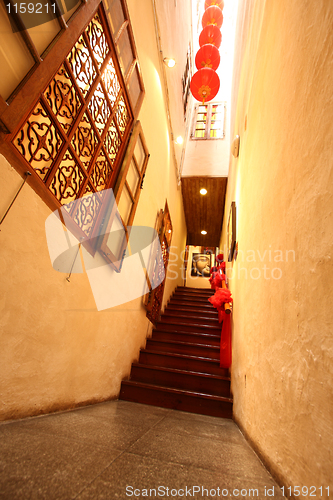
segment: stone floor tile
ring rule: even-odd
[[[122,451],[110,448],[93,446],[82,439],[81,443],[58,436],[47,435],[43,433],[18,431],[15,425],[7,426],[7,432],[0,432],[1,451],[0,456],[0,499],[10,500],[41,499],[51,500],[56,499],[64,500],[74,498],[86,484],[90,482],[106,468]]]

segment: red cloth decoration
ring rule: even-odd
[[[217,267],[213,266],[215,267],[211,267],[210,272],[211,275],[213,272],[217,272]]]
[[[219,322],[222,322],[221,338],[220,345],[220,367],[224,368],[228,368],[231,366],[232,358],[231,330],[231,314],[227,314],[224,309],[224,304],[228,303],[233,301],[230,290],[225,288],[220,288],[216,290],[215,295],[208,299],[211,304],[218,310],[218,314]]]
[[[219,310],[223,308],[224,307],[224,303],[228,303],[233,301],[230,290],[225,288],[220,288],[218,289],[217,289],[214,295],[208,299],[215,308]]]
[[[222,321],[223,321],[222,325],[220,347],[220,368],[230,368],[232,361],[232,343],[231,320],[231,314],[227,314],[222,310]]]
[[[225,272],[226,264],[227,263],[223,262],[218,266],[217,270],[219,271],[220,270],[223,272]]]
[[[224,280],[225,282],[226,277],[225,275],[218,272],[213,272],[210,278],[209,277],[209,281],[211,284],[211,289],[213,289],[217,290],[218,288],[222,288],[222,280]]]
[[[219,77],[215,71],[209,68],[202,68],[196,72],[193,76],[191,80],[190,87],[191,92],[195,99],[204,103],[211,100],[215,97],[218,92],[220,85],[220,81]]]
[[[207,25],[202,31],[199,36],[199,43],[200,47],[201,47],[206,44],[212,44],[219,48],[221,44],[222,40],[222,36],[221,32],[217,26],[211,25]]]
[[[224,256],[224,255],[225,254],[221,253],[216,256],[216,260],[219,262],[223,262]]]
[[[218,6],[222,11],[224,7],[224,0],[205,0],[205,7],[204,5],[205,10],[211,6],[214,5]]]
[[[195,60],[195,64],[198,70],[204,67],[208,67],[216,71],[220,63],[220,56],[219,51],[215,45],[211,44],[204,44],[199,50],[196,55]]]
[[[218,27],[219,29],[222,27],[223,21],[223,15],[222,11],[218,6],[214,5],[208,7],[205,11],[202,18],[202,27],[204,28],[209,25],[213,25]]]

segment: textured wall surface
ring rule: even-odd
[[[234,300],[232,385],[235,417],[275,473],[286,486],[332,486],[333,455],[333,344],[332,327],[333,293],[332,289],[333,273],[332,255],[333,241],[333,113],[332,86],[333,64],[333,3],[325,1],[253,1],[243,0],[240,4],[236,54],[233,134],[240,134],[240,155],[231,162],[225,217],[227,222],[231,201],[237,201],[237,238],[239,249],[238,259],[229,265],[228,273]],[[226,223],[221,244],[226,243]]]
[[[129,374],[132,361],[138,358],[140,347],[144,346],[146,337],[151,328],[140,298],[119,306],[98,312],[86,274],[73,274],[70,283],[65,280],[66,275],[53,270],[48,252],[45,234],[45,221],[51,212],[30,187],[26,184],[1,227],[0,240],[0,281],[1,285],[0,304],[0,419],[17,418],[117,397],[122,379]],[[182,284],[180,255],[185,246],[186,230],[180,190],[177,186],[175,168],[171,158],[167,122],[159,73],[160,69],[150,0],[140,1],[140,15],[132,19],[146,90],[145,100],[139,117],[150,154],[145,182],[133,224],[154,227],[157,213],[168,202],[174,229],[173,250],[179,257],[172,268],[178,272],[166,283],[164,303],[178,284]],[[23,180],[1,156],[0,213],[4,212]]]

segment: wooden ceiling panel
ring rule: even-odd
[[[192,245],[211,247],[215,247],[219,246],[221,234],[224,211],[227,177],[195,177],[183,177],[181,182],[185,216],[187,227],[187,244]],[[199,190],[203,188],[207,190],[207,195],[201,195]],[[201,234],[202,230],[208,231],[206,235]]]

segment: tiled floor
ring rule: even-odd
[[[274,487],[274,498],[284,498],[277,485],[258,459],[233,421],[120,401],[114,401],[72,411],[0,424],[0,498],[8,500],[43,499],[79,499],[180,498],[268,498]]]

